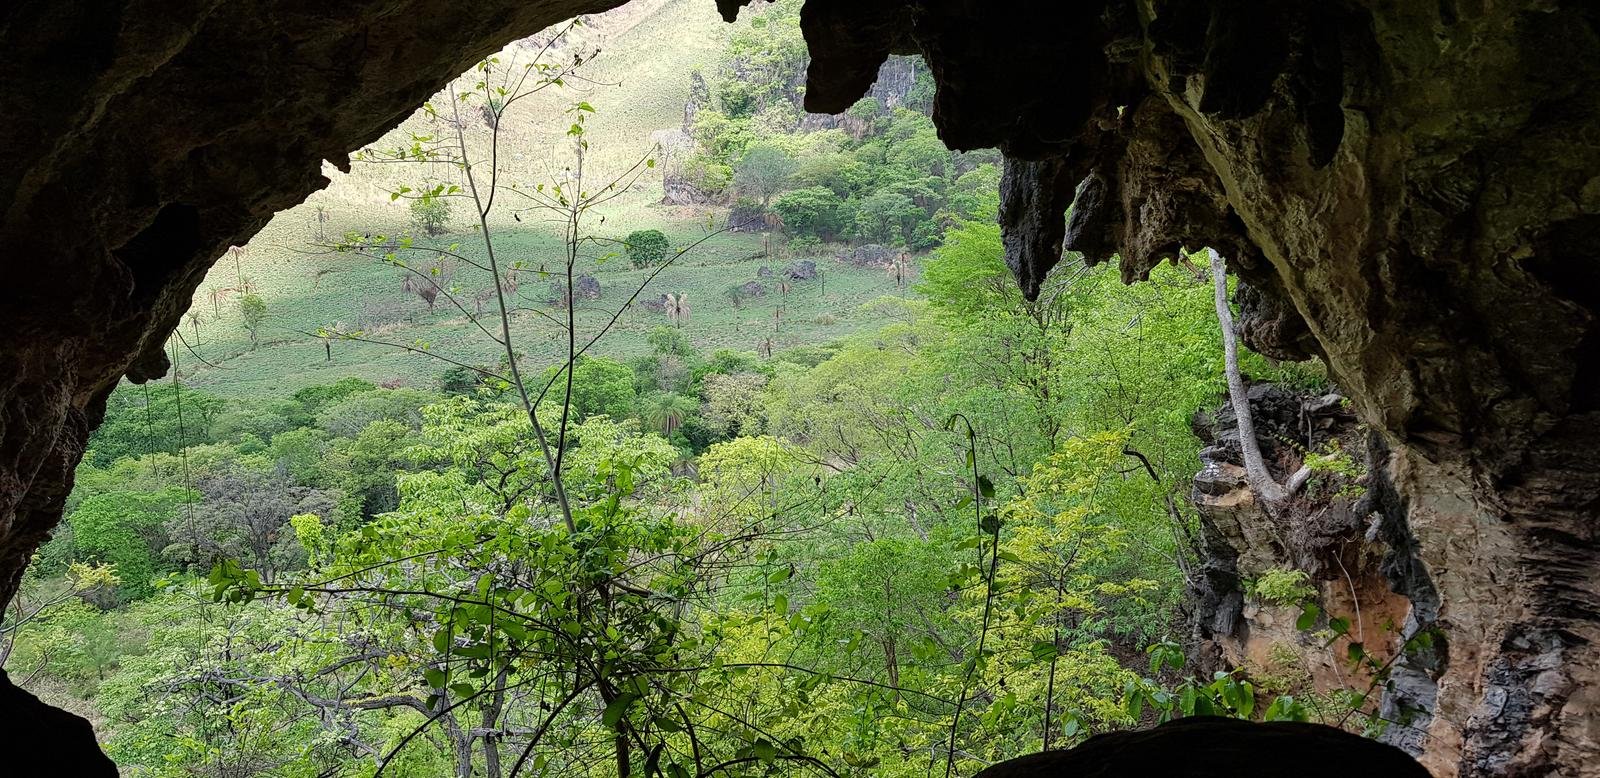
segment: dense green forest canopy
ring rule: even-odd
[[[893,107],[873,96],[822,126],[800,115],[796,85],[805,62],[792,3],[780,3],[740,28],[704,75],[709,88],[684,128],[692,144],[673,158],[650,153],[606,180],[580,178],[599,114],[586,98],[558,113],[571,165],[546,185],[498,180],[472,159],[497,147],[520,98],[575,77],[568,64],[493,58],[428,109],[441,133],[412,133],[412,147],[363,159],[418,166],[404,227],[376,224],[319,240],[325,248],[403,275],[405,295],[486,347],[458,350],[373,327],[298,321],[331,363],[340,348],[379,345],[418,356],[428,368],[397,382],[351,377],[247,396],[207,389],[202,336],[273,348],[259,330],[275,306],[224,262],[234,294],[198,299],[191,338],[172,342],[179,369],[171,381],[118,388],[80,469],[62,530],[39,554],[0,641],[5,666],[22,684],[92,718],[114,759],[132,775],[758,775],[776,771],[838,775],[966,774],[995,761],[1141,722],[1196,713],[1343,722],[1364,700],[1317,698],[1294,675],[1190,677],[1183,667],[1181,601],[1200,547],[1185,490],[1199,463],[1192,419],[1224,398],[1222,347],[1210,275],[1197,265],[1160,268],[1145,285],[1123,286],[1113,269],[1063,262],[1036,303],[1024,300],[1002,261],[993,155],[948,153],[932,129],[928,74],[914,61]],[[648,175],[691,185],[719,240],[732,231],[760,234],[762,254],[716,297],[652,285],[655,274],[696,256],[680,221],[601,218]],[[742,346],[709,345],[715,312],[756,309]],[[587,270],[623,264],[635,291],[586,300]],[[1258,596],[1286,605],[1303,601],[1304,582],[1288,572],[1260,583]],[[1317,385],[1319,375],[1246,358],[1252,376]],[[613,325],[641,305],[656,316],[612,348]],[[525,237],[530,212],[554,219],[553,236]],[[487,193],[520,201],[509,224]],[[839,310],[849,326],[822,333]]]

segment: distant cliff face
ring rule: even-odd
[[[1125,279],[1137,280],[1181,245],[1218,247],[1252,289],[1243,330],[1258,351],[1324,359],[1360,418],[1391,452],[1386,470],[1438,602],[1437,621],[1448,640],[1424,756],[1440,776],[1581,775],[1600,757],[1600,401],[1600,12],[1591,0],[1401,3],[1366,0],[1114,0],[1050,3],[810,1],[801,18],[811,55],[804,102],[813,112],[840,114],[866,94],[890,53],[921,53],[938,84],[934,118],[952,148],[1000,147],[1010,157],[1001,207],[1012,262],[1025,288],[1034,287],[1066,247],[1100,261],[1118,255]],[[0,605],[10,599],[28,557],[56,524],[87,435],[118,378],[151,379],[167,370],[161,347],[214,259],[323,183],[319,166],[373,140],[476,58],[573,14],[605,10],[621,0],[387,0],[313,4],[11,1],[0,25],[0,111],[14,120],[0,159],[5,284],[0,286],[0,409]],[[727,15],[744,1],[716,0]]]
[[[870,100],[871,114],[862,115],[850,110],[833,114],[807,113],[802,116],[799,130],[808,131],[838,128],[859,139],[867,133],[873,119],[891,114],[895,109],[905,106],[917,83],[919,73],[927,70],[916,58],[904,56],[891,56],[880,66],[876,78],[863,98]],[[797,104],[803,104],[803,94],[797,91],[794,96]]]

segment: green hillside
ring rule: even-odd
[[[429,387],[448,364],[402,348],[342,340],[328,345],[314,334],[322,327],[359,331],[392,344],[427,344],[430,351],[469,363],[494,362],[496,347],[474,327],[466,314],[440,299],[436,311],[401,286],[406,272],[369,258],[333,252],[329,246],[347,232],[391,235],[408,229],[407,200],[391,200],[390,191],[426,180],[453,181],[459,173],[444,165],[356,163],[349,175],[326,167],[333,184],[303,204],[280,213],[247,247],[241,258],[224,256],[201,287],[181,331],[195,353],[180,354],[181,376],[190,384],[224,396],[276,395],[346,376]],[[687,295],[692,313],[682,329],[699,348],[780,349],[832,340],[882,320],[861,306],[879,296],[904,293],[880,268],[857,268],[834,260],[832,248],[818,251],[822,279],[795,282],[786,294],[774,278],[757,278],[763,265],[776,272],[794,258],[763,234],[723,232],[725,208],[661,206],[662,181],[651,171],[629,192],[590,216],[596,237],[618,239],[634,229],[658,228],[677,246],[698,245],[652,281],[638,299],[653,300],[666,293]],[[565,109],[580,99],[593,105],[588,166],[598,178],[615,175],[652,152],[652,132],[681,126],[692,71],[714,68],[738,26],[724,24],[710,5],[689,0],[631,4],[588,21],[563,52],[600,52],[583,71],[587,81],[545,91],[508,113],[501,129],[501,175],[531,184],[545,180],[571,157]],[[647,272],[595,248],[579,270],[600,280],[602,297],[578,305],[579,332],[592,335],[644,283]],[[551,313],[549,280],[531,280],[520,285],[513,329],[520,349],[535,362],[554,358],[557,332],[540,313]],[[534,268],[557,265],[561,243],[555,233],[531,221],[495,224],[502,260]],[[634,305],[597,348],[598,353],[624,357],[644,352],[643,333],[668,321],[662,313]],[[236,302],[246,288],[261,297],[268,311],[253,346]],[[383,149],[405,144],[412,133],[438,132],[440,123],[420,111],[373,147]],[[459,205],[443,242],[458,240],[466,257],[478,259],[481,249]],[[452,281],[465,308],[476,292],[493,287],[487,275],[464,266]],[[736,309],[727,295],[728,288],[761,279],[767,292]],[[508,68],[530,56],[530,44],[521,41],[498,57]]]

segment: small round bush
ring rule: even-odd
[[[668,239],[660,230],[646,229],[630,233],[625,240],[626,251],[632,265],[636,268],[650,267],[664,260],[670,252],[670,245]]]

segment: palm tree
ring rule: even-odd
[[[898,257],[891,261],[887,267],[887,274],[895,283],[898,288],[904,290],[911,276],[911,264],[909,252],[901,252]]]
[[[641,410],[644,421],[651,426],[661,429],[666,437],[670,437],[679,427],[686,416],[698,409],[700,403],[694,398],[671,392],[662,392],[650,396],[645,399]]]
[[[246,247],[240,246],[230,246],[226,252],[234,259],[236,266],[236,277],[241,288],[244,283],[244,278],[242,274],[242,258],[246,255],[247,251]]]
[[[669,319],[677,327],[681,329],[684,322],[688,320],[690,313],[690,307],[686,300],[686,293],[665,294],[664,311]]]
[[[186,316],[193,330],[195,339],[195,346],[200,345],[199,327],[201,318],[200,314],[197,310],[191,309]]]

